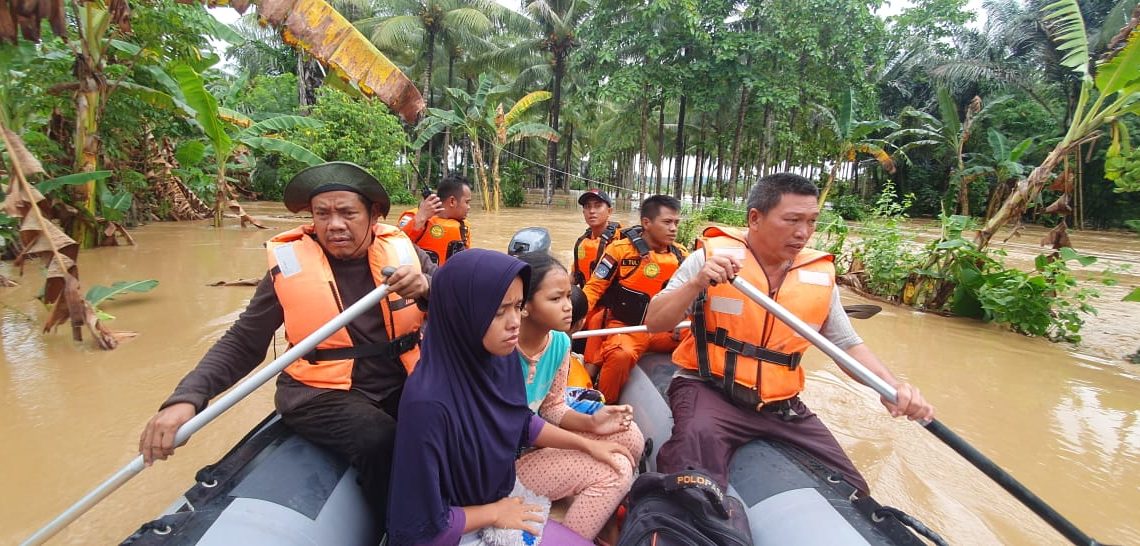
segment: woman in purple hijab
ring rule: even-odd
[[[515,352],[529,268],[519,260],[497,252],[474,248],[455,255],[433,278],[420,362],[406,384],[399,409],[388,518],[389,539],[392,546],[456,545],[464,535],[488,527],[523,530],[541,536],[544,543],[554,545],[589,545],[588,541],[552,521],[545,524],[537,506],[524,504],[520,498],[508,496],[515,487],[515,459],[521,450],[532,446],[582,450],[609,464],[611,453],[631,454],[617,443],[590,441],[545,422],[528,408],[525,388]]]

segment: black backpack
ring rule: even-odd
[[[644,473],[637,478],[629,494],[629,510],[616,546],[753,546],[753,541],[745,507],[739,499],[725,495],[721,488],[706,474],[700,471],[690,470],[672,474]]]

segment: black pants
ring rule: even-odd
[[[385,526],[390,473],[396,429],[396,417],[400,395],[400,390],[380,402],[375,402],[358,391],[327,391],[283,415],[281,420],[301,436],[344,457],[358,472],[360,485],[373,510],[376,523],[382,530]]]

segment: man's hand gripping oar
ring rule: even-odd
[[[1091,545],[1099,543],[1074,525],[1009,474],[955,433],[934,418],[918,420],[924,427],[1014,496],[1074,544]],[[736,275],[730,282],[746,296],[810,341],[849,373],[880,394],[885,403],[895,416],[903,412],[908,393],[897,390],[850,355],[828,340],[817,331],[742,278]]]
[[[170,424],[177,420],[177,416],[162,420],[162,430],[151,426],[158,416],[149,423],[140,440],[140,454],[110,477],[23,542],[23,546],[43,543],[139,473],[156,458],[164,459],[172,453],[175,447],[183,445],[194,434],[224,412],[285,369],[288,365],[312,351],[321,342],[368,310],[375,308],[390,292],[403,293],[415,284],[424,282],[422,275],[397,274],[396,268],[386,267],[382,272],[392,283],[379,286],[257,372],[247,377],[201,412],[186,419],[171,428]]]

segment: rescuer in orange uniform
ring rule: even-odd
[[[470,228],[466,219],[469,211],[472,198],[469,179],[453,171],[443,178],[435,193],[425,197],[418,208],[405,211],[397,221],[397,226],[407,234],[415,244],[425,251],[439,267],[445,264],[446,259],[458,252],[471,247],[471,239]]]
[[[584,288],[590,307],[605,306],[608,317],[605,328],[639,325],[643,323],[650,299],[664,287],[687,255],[687,251],[675,243],[680,217],[680,203],[670,196],[655,195],[644,200],[640,208],[641,225],[625,230],[623,239],[611,243]],[[672,350],[678,344],[671,333],[665,332],[657,334],[637,333],[609,335],[602,343],[600,351],[601,367],[596,387],[610,403],[617,403],[621,390],[641,355],[647,350],[660,352]]]
[[[673,352],[673,361],[682,369],[669,385],[668,396],[674,419],[672,435],[658,453],[658,472],[670,473],[694,467],[706,470],[723,486],[727,485],[729,460],[737,448],[756,438],[771,438],[799,447],[840,473],[859,491],[868,492],[866,482],[823,423],[797,396],[804,386],[804,372],[799,360],[810,343],[731,285],[729,280],[739,275],[767,294],[898,390],[897,404],[883,403],[891,414],[921,421],[933,418],[934,410],[916,388],[895,378],[855,333],[840,303],[832,256],[806,247],[819,213],[817,186],[802,176],[783,173],[763,177],[748,195],[747,233],[716,227],[706,229],[698,251],[686,259],[664,290],[650,302],[646,324],[652,332],[671,328],[688,314],[692,316],[692,334]]]
[[[610,243],[622,237],[620,223],[609,220],[613,210],[613,202],[609,195],[598,189],[592,189],[585,192],[577,200],[582,209],[583,217],[588,227],[575,243],[573,251],[574,257],[571,274],[573,283],[579,287],[584,287]],[[574,352],[581,354],[589,374],[593,376],[597,374],[601,361],[600,354],[603,337],[595,337],[574,341],[573,348]],[[596,306],[587,314],[584,328],[590,330],[602,328],[606,321],[604,306]]]
[[[291,212],[312,210],[312,222],[273,237],[267,245],[269,268],[243,313],[177,387],[145,427],[138,446],[146,464],[173,455],[175,432],[213,399],[260,365],[278,328],[284,325],[288,343],[296,344],[385,281],[391,291],[375,310],[358,316],[278,375],[275,405],[285,423],[303,437],[342,456],[357,469],[363,491],[374,511],[377,526],[384,527],[390,467],[396,424],[395,417],[404,383],[418,360],[420,333],[434,263],[397,228],[376,222],[390,211],[389,197],[380,182],[361,167],[347,162],[332,162],[305,169],[292,178],[284,190],[284,203]],[[393,266],[396,271],[386,279],[380,271]]]

